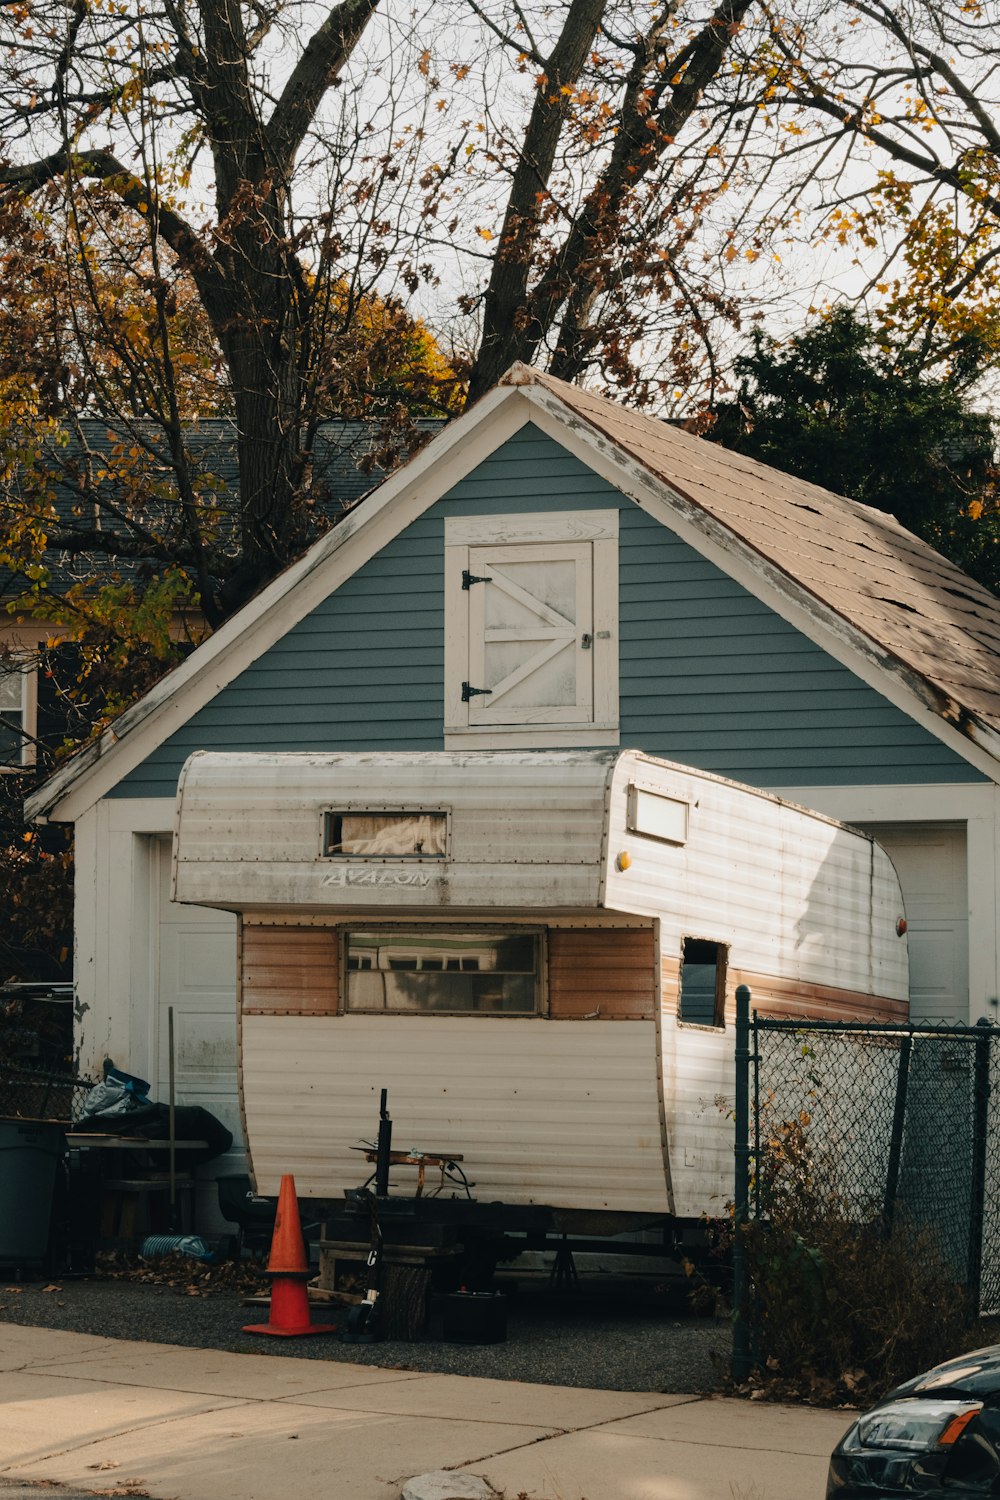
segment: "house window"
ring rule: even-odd
[[[35,676],[33,668],[23,659],[7,658],[0,661],[0,771],[18,770],[34,761],[34,748],[28,737],[34,734]]]
[[[426,929],[352,931],[345,936],[345,1008],[349,1012],[428,1014],[533,1015],[540,1009],[541,933],[524,930],[496,932]]]
[[[378,859],[440,859],[445,857],[447,837],[447,813],[443,811],[387,811],[367,810],[328,811],[324,816],[323,854],[328,857]]]
[[[618,743],[617,510],[498,516],[450,518],[446,523],[446,602],[445,725],[446,747]]]
[[[690,1023],[721,1028],[725,1027],[725,997],[727,948],[723,944],[686,937],[683,941],[678,1010],[679,1020]]]

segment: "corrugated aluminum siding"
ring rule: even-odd
[[[907,997],[906,943],[896,935],[896,921],[904,912],[897,878],[887,855],[866,836],[777,800],[625,755],[618,762],[611,791],[609,841],[604,902],[611,908],[661,917],[660,949],[665,958],[680,958],[682,938],[688,936],[732,945],[731,962],[744,970],[902,1000]],[[627,786],[633,779],[661,785],[666,793],[690,802],[687,843],[675,846],[627,832]],[[632,856],[629,869],[618,871],[615,857],[622,847]]]
[[[616,752],[555,752],[544,758],[525,750],[512,756],[440,754],[433,756],[374,753],[341,763],[329,756],[273,757],[197,755],[188,763],[182,783],[176,844],[176,899],[237,908],[350,910],[393,907],[446,911],[454,907],[502,908],[526,917],[539,908],[598,907],[606,782]],[[395,804],[449,810],[449,844],[447,858],[403,861],[319,858],[324,809],[353,806],[390,808]]]
[[[292,1172],[303,1196],[331,1196],[361,1184],[371,1169],[351,1146],[376,1137],[380,1088],[387,1088],[396,1148],[461,1153],[477,1200],[628,1211],[669,1212],[661,1139],[655,1023],[651,1021],[586,1022],[446,1017],[392,1017],[390,1047],[384,1017],[357,1016],[288,1018],[248,1014],[242,1021],[242,1082],[251,1158],[259,1192],[276,1194],[282,1173]],[[392,1177],[402,1185],[406,1168],[397,1168]]]
[[[676,1012],[676,972],[685,936],[728,945],[731,967],[905,1002],[908,992],[907,949],[894,927],[903,909],[896,874],[885,852],[865,836],[777,801],[635,758],[622,757],[612,783],[606,903],[659,914],[664,975],[661,1033],[664,1108],[675,1210],[682,1217],[721,1213],[733,1190],[734,1043],[732,1026],[715,1028],[679,1023]],[[675,846],[627,833],[627,788],[633,778],[690,802],[687,843]],[[615,855],[624,846],[633,860],[625,872],[616,870]]]
[[[676,1214],[681,1217],[716,1216],[723,1214],[734,1189],[732,1110],[734,1106],[735,1078],[733,1032],[679,1024],[672,1008],[664,1007],[661,1019],[664,1106],[670,1150],[670,1168]]]
[[[621,743],[760,785],[893,784],[984,780],[979,773],[551,440],[529,425],[385,548],[112,791],[111,796],[173,796],[181,764],[197,748],[266,750],[437,749],[443,746],[443,524],[445,516],[620,507]]]

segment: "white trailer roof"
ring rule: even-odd
[[[657,916],[663,908],[665,879],[678,891],[706,878],[719,891],[723,880],[741,879],[788,888],[816,880],[836,849],[837,878],[868,884],[875,865],[902,910],[889,860],[866,835],[754,789],[630,750],[575,751],[240,754],[197,752],[180,775],[172,892],[179,901],[250,912],[322,913],[361,910],[504,912],[612,910]],[[436,830],[418,850],[393,855],[393,830],[430,817]],[[336,845],[333,819],[340,817],[383,839]],[[737,843],[757,858],[752,867],[734,859]],[[729,855],[724,849],[726,828],[733,831]]]

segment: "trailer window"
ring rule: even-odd
[[[447,815],[444,811],[387,811],[367,810],[330,810],[324,816],[323,854],[329,857],[354,858],[413,859],[444,858],[446,851]]]
[[[722,1028],[726,1024],[724,1016],[727,950],[725,945],[686,937],[683,942],[678,1011],[679,1019],[691,1023]]]
[[[668,843],[684,845],[688,836],[689,804],[685,801],[658,793],[632,783],[628,789],[627,824],[629,831]]]
[[[496,933],[387,929],[349,932],[345,939],[345,985],[346,1009],[351,1012],[382,1012],[508,1015],[533,1015],[539,1010],[540,933],[529,931]]]

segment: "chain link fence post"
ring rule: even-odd
[[[912,1036],[906,1033],[901,1041],[898,1056],[897,1075],[883,1205],[883,1228],[886,1238],[891,1234],[894,1222],[899,1188],[899,1177],[906,1112],[912,1042]]]
[[[751,994],[749,987],[742,984],[736,988],[735,1093],[735,1134],[734,1157],[735,1167],[733,1245],[733,1327],[731,1373],[734,1382],[741,1384],[747,1379],[753,1364],[750,1345],[749,1322],[749,1281],[744,1232],[748,1218],[750,1174],[749,1114],[750,1108],[750,1071],[751,1067],[750,1026]]]
[[[968,1264],[968,1294],[970,1319],[975,1320],[980,1314],[982,1285],[985,1191],[989,1122],[991,1029],[988,1022],[982,1021],[974,1044],[972,1169]]]

